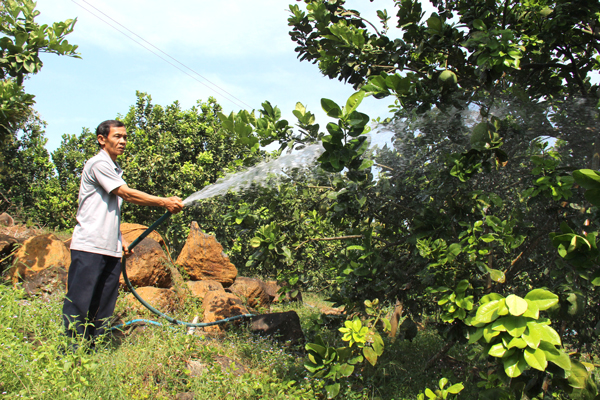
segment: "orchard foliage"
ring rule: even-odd
[[[293,111],[296,123],[283,119],[280,109],[266,101],[261,109],[225,115],[213,99],[184,111],[177,103],[164,107],[153,105],[149,96],[139,92],[136,104],[121,118],[127,126],[129,141],[126,154],[120,158],[129,186],[157,195],[187,197],[225,174],[310,144],[321,143],[324,150],[313,170],[289,169],[265,186],[206,200],[174,217],[165,232],[174,253],[183,245],[191,219],[218,238],[242,275],[259,275],[285,283],[288,290],[326,288],[336,304],[344,305],[348,320],[331,334],[308,339],[306,370],[324,381],[327,397],[336,397],[343,388],[358,382],[356,371],[372,374],[380,367],[387,343],[381,334],[381,307],[397,304],[410,319],[430,317],[447,342],[444,351],[459,343],[479,353],[472,361],[482,373],[454,386],[444,377],[435,390],[425,389],[422,398],[448,398],[477,385],[480,398],[523,398],[569,395],[574,398],[597,398],[594,358],[599,356],[600,254],[598,250],[600,193],[599,88],[591,76],[599,72],[600,4],[596,1],[432,1],[434,12],[426,14],[417,0],[396,0],[394,12],[379,10],[374,22],[346,7],[343,0],[309,0],[290,6],[290,33],[300,59],[316,63],[325,76],[351,83],[357,91],[347,100],[323,98],[320,104],[330,120],[322,125],[300,102]],[[35,200],[40,221],[62,228],[73,226],[79,176],[84,161],[97,151],[93,134],[85,129],[81,136],[64,136],[62,146],[51,155],[57,174],[42,159],[43,135],[32,127],[17,146],[23,158],[14,164],[35,191],[12,192],[24,204]],[[392,115],[371,132],[370,117],[358,110],[366,96],[393,101]],[[163,211],[125,205],[125,221],[151,224]],[[383,130],[392,133],[392,141],[382,149],[369,148],[370,138]],[[398,38],[387,36],[392,23],[402,32]],[[270,155],[263,148],[274,143],[280,149]]]
[[[34,96],[25,92],[23,86],[23,81],[28,75],[38,73],[43,65],[39,56],[41,52],[78,57],[76,52],[77,46],[69,44],[65,36],[72,32],[76,21],[70,19],[63,22],[55,22],[50,26],[37,24],[34,19],[39,15],[39,11],[35,10],[35,3],[31,0],[5,0],[0,6],[0,150],[4,150],[4,146],[8,146],[31,113],[34,102]],[[11,171],[3,171],[3,159],[0,159],[0,173],[4,174]]]

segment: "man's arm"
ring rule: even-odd
[[[125,201],[144,206],[156,206],[165,208],[170,212],[174,214],[179,212],[183,209],[184,205],[181,199],[175,196],[167,198],[155,196],[146,193],[135,189],[130,188],[126,185],[123,185],[110,192],[120,197]]]

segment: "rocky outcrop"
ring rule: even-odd
[[[26,240],[20,248],[16,251],[15,256],[17,260],[16,266],[10,269],[8,275],[14,284],[21,280],[27,280],[40,272],[50,267],[57,267],[62,268],[68,271],[71,259],[70,252],[61,240],[57,238],[54,234],[49,233],[42,235],[35,236]]]
[[[187,281],[186,285],[189,289],[192,295],[193,296],[203,300],[208,292],[213,291],[219,291],[224,293],[225,291],[221,283],[214,281]]]
[[[195,221],[191,223],[191,228],[186,242],[176,262],[179,265],[183,266],[185,270],[192,280],[213,280],[219,282],[225,287],[230,286],[234,281],[237,275],[237,269],[230,261],[227,255],[224,254],[222,246],[216,240],[213,236],[203,233]]]
[[[270,299],[270,302],[277,302],[279,299],[279,295],[278,291],[280,290],[280,286],[278,285],[276,281],[265,281],[267,282],[263,282],[263,287]]]
[[[11,236],[0,233],[0,257],[3,258],[8,255],[14,250],[15,250],[19,241],[15,238]]]
[[[68,273],[66,269],[62,267],[50,266],[50,267],[29,275],[28,275],[27,279],[23,284],[23,288],[28,295],[48,295],[54,293],[61,293],[65,292],[67,281]]]
[[[149,228],[140,224],[127,223],[123,223],[120,227],[123,238],[129,243],[131,243],[145,231]],[[165,246],[165,242],[161,235],[157,231],[153,231],[146,237],[148,237],[154,240],[162,246]]]
[[[7,227],[11,227],[14,226],[14,219],[8,214],[4,212],[5,213],[0,214],[0,225],[3,225]]]
[[[270,303],[270,298],[265,289],[265,284],[261,280],[243,277],[237,277],[233,285],[229,289],[231,292],[245,299],[248,306],[253,308],[260,307],[269,307]]]
[[[172,290],[152,287],[142,287],[137,289],[136,290],[137,294],[145,301],[155,308],[162,312],[168,312],[173,311],[176,307],[178,300],[176,293]],[[146,309],[134,296],[131,292],[125,298],[128,308],[135,312],[140,312]]]
[[[210,373],[212,366],[219,366],[223,375],[232,375],[238,377],[242,375],[246,372],[246,368],[240,363],[228,357],[219,355],[212,355],[213,363],[209,363],[199,360],[188,360],[186,363],[186,367],[190,372],[190,377],[197,377],[201,376],[205,373]]]
[[[134,253],[126,259],[126,267],[127,275],[133,286],[141,287],[150,286],[161,288],[169,288],[172,284],[171,272],[167,265],[168,262],[167,257],[158,242],[146,236],[134,249]],[[125,282],[121,274],[120,279],[121,287],[125,288]]]
[[[208,323],[238,315],[247,314],[248,311],[239,298],[231,293],[216,291],[210,291],[205,295],[203,303],[204,313],[204,323]],[[225,324],[221,324],[203,328],[209,332],[221,332],[226,328]]]
[[[301,342],[304,340],[304,336],[301,326],[299,317],[295,311],[289,311],[278,313],[260,315],[252,317],[251,330],[253,332],[265,336],[270,336],[281,341],[296,344]]]

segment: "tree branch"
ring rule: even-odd
[[[309,242],[314,241],[324,241],[343,240],[352,239],[363,238],[363,235],[351,235],[347,236],[334,237],[322,238],[312,238],[305,241],[298,245],[294,250],[297,250],[304,245]]]
[[[361,20],[364,22],[365,22],[371,26],[375,31],[378,36],[381,37],[381,35],[377,28],[369,21],[357,14],[356,12],[343,9],[346,10],[339,15],[343,16],[347,16],[349,15]]]

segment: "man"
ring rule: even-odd
[[[132,253],[123,239],[120,230],[121,215],[120,210],[123,200],[139,205],[164,207],[172,213],[178,213],[184,206],[182,200],[178,197],[165,198],[153,196],[137,190],[129,188],[122,178],[123,172],[116,162],[117,157],[123,154],[127,143],[127,133],[123,122],[108,119],[98,126],[96,133],[100,150],[98,154],[87,161],[82,172],[79,196],[79,207],[77,213],[77,224],[74,230],[71,245],[71,263],[68,275],[68,291],[63,306],[63,321],[69,337],[80,335],[87,339],[94,339],[104,332],[105,322],[113,313],[117,299],[122,253],[127,257]]]

